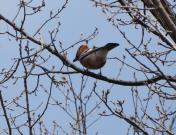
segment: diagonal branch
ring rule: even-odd
[[[176,82],[176,77],[168,76],[161,76],[163,75],[156,76],[150,79],[143,80],[137,81],[132,81],[118,80],[110,78],[107,77],[102,75],[96,74],[92,72],[85,70],[83,70],[73,64],[60,53],[56,50],[55,50],[48,44],[43,43],[39,40],[36,39],[28,34],[22,29],[21,29],[9,20],[2,15],[0,13],[0,19],[1,19],[11,26],[12,28],[18,32],[19,32],[27,39],[34,43],[38,45],[40,45],[45,48],[51,53],[60,59],[63,63],[65,65],[71,68],[79,73],[84,74],[84,75],[92,77],[96,79],[104,81],[115,84],[126,86],[144,86],[146,85],[155,83],[161,80],[165,80],[166,79],[172,82]]]
[[[151,12],[156,19],[158,20],[162,27],[166,30],[167,34],[171,37],[174,42],[176,43],[176,22],[175,22],[176,20],[174,11],[172,11],[172,10],[169,6],[168,2],[165,0],[152,0],[154,1],[148,0],[142,0],[145,5],[149,8],[155,8],[155,10],[151,10]]]
[[[146,29],[147,29],[155,35],[159,37],[162,41],[166,43],[166,44],[174,49],[176,49],[172,43],[172,42],[169,41],[164,34],[163,34],[158,31],[157,31],[148,25],[143,21],[138,18],[134,13],[133,15],[133,12],[129,7],[126,1],[127,0],[119,0],[119,2],[124,8],[132,19],[137,23],[139,24]],[[147,2],[148,6],[146,6],[152,9],[151,12],[153,12],[153,6],[151,6],[151,2],[152,3],[150,0],[146,1],[148,0],[142,0],[144,3],[145,5]]]

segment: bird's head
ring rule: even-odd
[[[83,52],[85,52],[89,50],[88,46],[85,44],[84,44],[80,46],[77,51],[75,59],[72,61],[74,62],[78,60],[79,60],[80,56]]]

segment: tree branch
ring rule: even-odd
[[[170,11],[172,11],[167,3],[168,3],[167,1],[163,0],[153,0],[155,1],[147,0],[142,0],[144,3],[148,8],[153,7],[155,8],[155,10],[151,10],[151,12],[156,19],[158,20],[161,25],[166,31],[169,36],[170,34],[170,36],[175,43],[176,43],[176,26],[174,22],[175,20],[175,14],[172,13],[175,13]],[[174,20],[173,18],[174,16]]]
[[[165,35],[157,31],[148,25],[143,21],[139,19],[139,18],[132,14],[133,12],[127,4],[125,0],[119,0],[119,2],[124,8],[132,19],[137,23],[139,24],[146,29],[147,29],[155,35],[159,37],[162,41],[166,43],[166,44],[174,49],[176,49],[176,47],[174,47],[174,45],[167,39]],[[151,8],[152,10],[150,11],[153,11],[153,7]],[[148,2],[149,4],[150,5],[150,2]],[[142,1],[144,2],[145,0]],[[151,6],[147,6],[150,7],[151,7]]]
[[[83,70],[73,64],[68,60],[60,53],[56,50],[55,50],[48,44],[43,43],[39,40],[38,40],[33,37],[32,37],[23,30],[21,29],[9,20],[2,15],[0,13],[0,19],[1,19],[11,26],[13,29],[21,33],[27,39],[34,43],[38,45],[40,45],[46,49],[51,53],[60,59],[63,63],[65,65],[80,73],[94,78],[97,79],[111,83],[126,86],[144,86],[149,84],[156,83],[156,82],[161,80],[165,80],[166,77],[168,81],[175,82],[176,82],[176,77],[168,76],[157,76],[153,77],[150,79],[143,80],[137,81],[132,81],[118,80],[112,79],[102,75],[96,74],[92,72],[85,70]]]
[[[8,128],[9,132],[9,135],[12,135],[12,129],[10,124],[9,119],[7,115],[7,114],[4,103],[1,90],[0,91],[0,100],[1,104],[4,114]]]

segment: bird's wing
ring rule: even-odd
[[[80,60],[86,57],[87,56],[92,54],[103,48],[104,47],[97,47],[99,48],[92,49],[85,52],[81,54],[80,58],[78,59]]]
[[[120,45],[117,43],[107,43],[107,44],[101,47],[95,47],[92,49],[87,51],[82,54],[81,55],[79,59],[80,60],[91,54],[96,52],[102,49],[106,49],[110,50]]]

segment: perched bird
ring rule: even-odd
[[[98,47],[88,48],[87,44],[84,44],[79,47],[77,51],[75,59],[72,61],[74,62],[78,60],[83,66],[89,69],[99,69],[103,67],[105,65],[108,52],[119,45],[118,43],[107,43],[106,45],[102,47]]]

